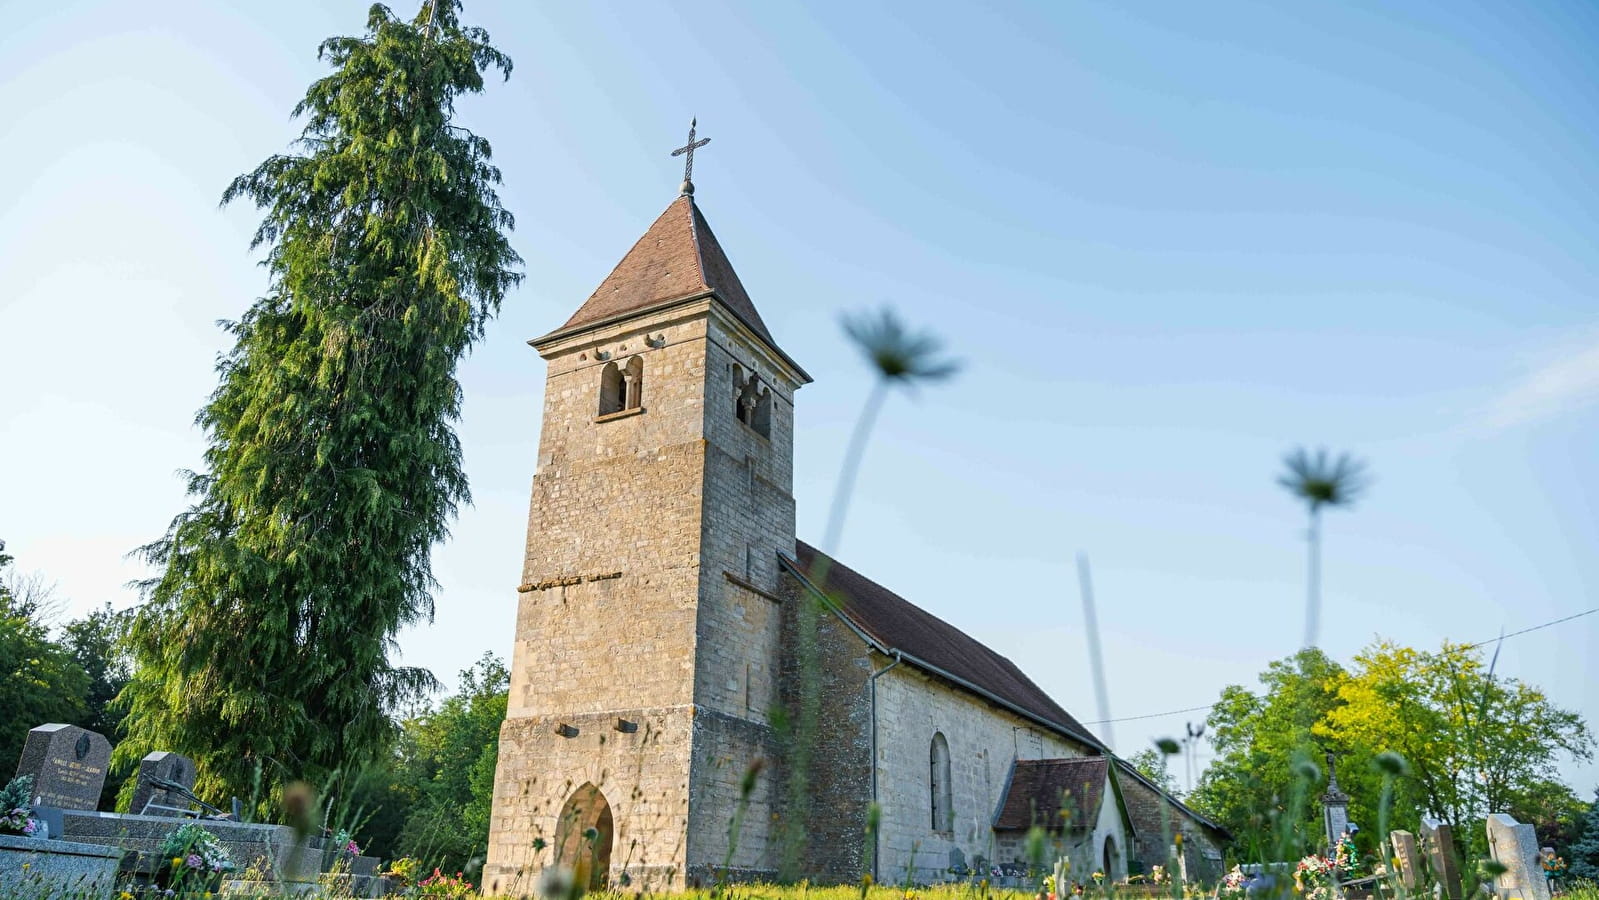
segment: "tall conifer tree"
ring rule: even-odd
[[[508,77],[512,65],[481,29],[459,24],[459,0],[429,0],[409,23],[374,4],[363,36],[329,38],[319,49],[335,71],[312,85],[294,112],[306,122],[297,153],[273,156],[229,185],[222,202],[249,199],[265,214],[251,246],[265,246],[271,286],[229,330],[237,342],[219,361],[220,384],[196,419],[209,436],[205,471],[187,476],[193,503],[144,554],[163,574],[147,583],[147,600],[130,629],[138,670],[122,696],[130,711],[124,761],[156,748],[186,753],[200,762],[202,792],[250,797],[290,779],[318,780],[372,758],[389,744],[394,727],[388,711],[434,683],[426,670],[397,667],[389,660],[398,628],[432,617],[430,553],[468,492],[453,424],[462,403],[455,368],[521,275],[505,234],[514,224],[494,192],[500,178],[487,141],[451,123],[457,96],[480,92],[491,68]]]

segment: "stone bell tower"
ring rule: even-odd
[[[778,704],[780,620],[778,553],[795,553],[792,483],[793,396],[811,378],[777,346],[693,199],[691,183],[683,190],[565,325],[530,342],[547,364],[545,403],[519,595],[508,712],[501,733],[484,891],[528,895],[541,869],[558,861],[595,884],[678,886],[703,878],[727,857],[728,827],[749,765],[775,755],[769,711]],[[757,780],[731,865],[747,875],[769,874],[777,865],[772,805],[781,792],[768,770]]]

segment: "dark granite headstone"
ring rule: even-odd
[[[138,771],[138,782],[129,810],[132,814],[149,814],[153,815],[170,814],[170,810],[177,809],[187,810],[191,805],[187,799],[157,787],[150,782],[151,777],[176,783],[192,792],[196,775],[195,765],[192,759],[174,752],[158,751],[147,755],[141,760]]]
[[[1451,827],[1448,823],[1428,818],[1421,818],[1421,837],[1434,881],[1442,890],[1444,900],[1462,900],[1463,894],[1461,878],[1456,860]]]
[[[28,734],[16,775],[34,775],[33,795],[38,804],[66,809],[97,809],[112,750],[105,736],[76,726],[61,724],[47,724],[32,729]]]

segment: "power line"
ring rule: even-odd
[[[1465,646],[1465,649],[1474,649],[1498,642],[1504,639],[1536,631],[1599,612],[1599,606],[1554,620]],[[1220,702],[1162,712],[1082,723],[1090,726],[1151,719],[1211,709]]]
[[[1082,724],[1089,725],[1099,725],[1156,718],[1184,713],[1211,709],[1215,703],[1158,713],[1087,722]]]
[[[1473,649],[1497,642],[1505,638],[1517,636],[1573,620],[1590,614],[1599,613],[1599,606],[1545,623],[1502,635],[1493,639],[1482,641],[1471,645],[1467,645],[1466,649]]]

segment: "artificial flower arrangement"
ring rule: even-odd
[[[1352,880],[1355,876],[1359,860],[1358,853],[1353,838],[1349,833],[1345,832],[1336,843],[1328,861],[1333,873],[1342,881]]]
[[[1568,865],[1566,861],[1552,852],[1547,852],[1541,858],[1541,867],[1547,879],[1555,879],[1563,877],[1567,873]]]
[[[1333,865],[1327,858],[1317,855],[1311,855],[1303,858],[1297,865],[1294,875],[1295,886],[1300,895],[1307,900],[1333,900],[1332,884]]]
[[[1217,890],[1217,897],[1221,900],[1231,900],[1244,897],[1246,884],[1249,879],[1248,875],[1242,871],[1241,865],[1235,865],[1221,880]]]
[[[167,835],[160,848],[161,855],[170,861],[170,867],[163,873],[169,889],[178,888],[186,883],[195,882],[210,885],[219,884],[223,873],[234,870],[234,864],[227,850],[216,836],[197,823],[190,822],[182,825]]]
[[[361,848],[347,829],[341,829],[333,834],[331,845],[342,856],[353,857],[360,856],[362,852]]]
[[[13,779],[0,790],[0,833],[32,837],[40,831],[40,823],[31,816],[32,808],[30,797],[32,791],[34,780],[32,775],[22,775]]]

